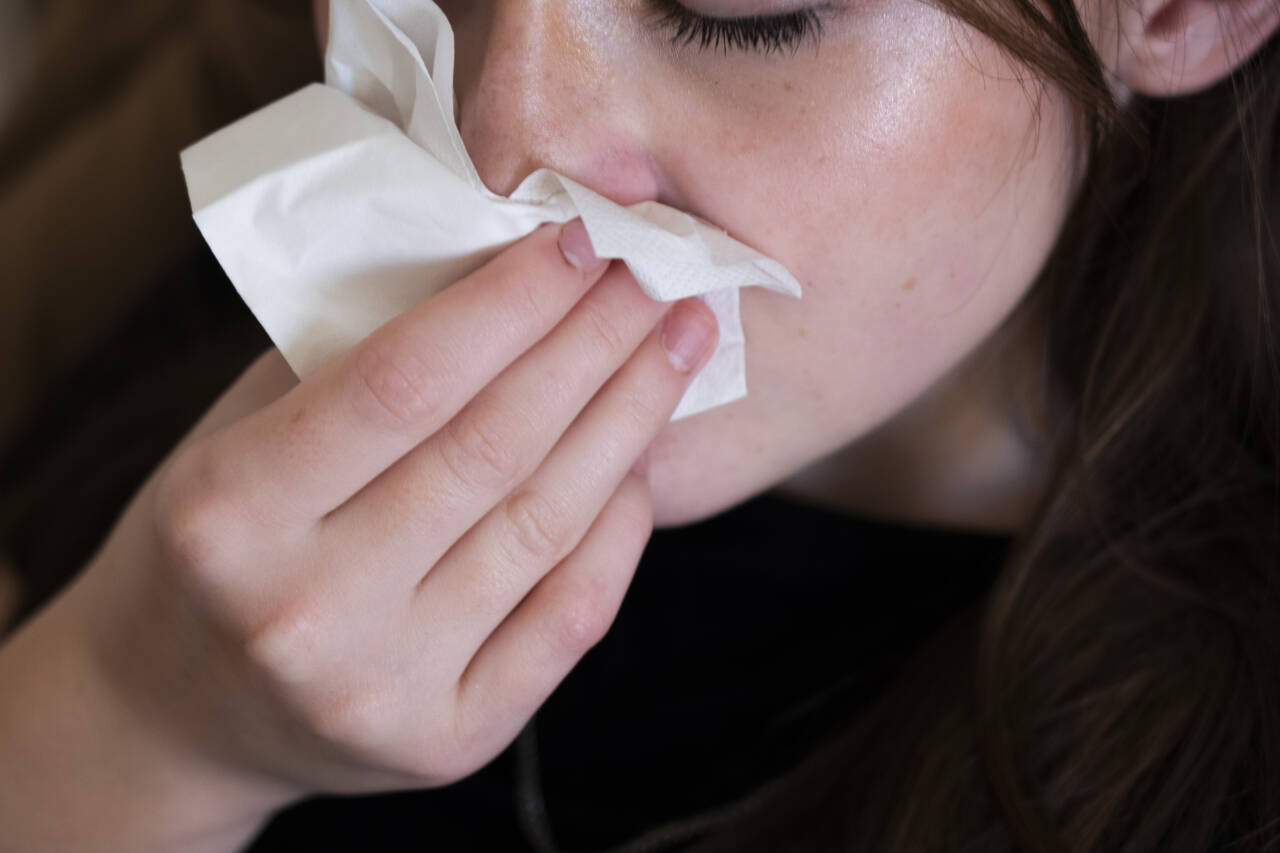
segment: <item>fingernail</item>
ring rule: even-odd
[[[672,365],[681,372],[689,372],[700,363],[710,348],[715,330],[715,322],[707,323],[703,312],[688,304],[686,299],[675,305],[666,315],[661,341]]]
[[[562,229],[559,241],[559,246],[565,258],[571,265],[580,270],[590,270],[595,268],[600,264],[600,260],[595,253],[585,227],[580,218],[569,222]]]

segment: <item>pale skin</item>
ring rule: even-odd
[[[275,809],[315,791],[350,793],[443,785],[472,773],[500,751],[612,621],[653,526],[707,517],[769,487],[843,506],[966,526],[1015,527],[1036,484],[1035,447],[1008,440],[1011,403],[991,355],[1034,344],[1034,331],[1001,329],[1043,262],[1069,204],[1080,164],[1065,103],[1049,89],[1039,119],[995,47],[942,13],[910,0],[876,0],[833,15],[820,50],[766,58],[675,50],[639,25],[633,2],[446,2],[459,37],[459,124],[482,176],[495,191],[508,191],[532,168],[549,165],[624,202],[653,197],[706,217],[786,264],[806,286],[802,302],[759,291],[742,294],[751,392],[745,400],[668,426],[669,416],[715,338],[714,318],[697,300],[668,305],[646,299],[623,268],[594,262],[579,225],[544,227],[299,384],[273,351],[253,365],[151,477],[80,578],[0,650],[0,826],[17,850],[223,851],[243,846]],[[1157,95],[1189,91],[1220,78],[1242,54],[1214,49],[1199,0],[1171,0],[1113,16],[1088,16],[1117,84]],[[917,486],[879,501],[866,488],[868,451],[878,443],[922,464]],[[1211,37],[1236,46],[1275,29],[1275,5],[1245,0]],[[786,0],[696,0],[703,15],[776,14],[797,8]],[[970,463],[965,436],[996,437],[988,465]],[[966,482],[982,483],[983,510],[957,514]],[[945,499],[920,502],[935,487]]]

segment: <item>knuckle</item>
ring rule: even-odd
[[[623,419],[646,431],[651,431],[655,425],[659,425],[666,422],[670,416],[662,410],[658,403],[646,389],[633,389],[624,390],[620,392],[620,411]]]
[[[408,347],[388,341],[380,341],[361,347],[356,355],[354,367],[358,379],[360,406],[373,419],[390,423],[392,427],[400,428],[429,421],[440,406],[439,391],[423,361],[411,352]]]
[[[472,489],[512,482],[519,473],[519,462],[514,442],[507,439],[494,416],[480,413],[469,413],[450,422],[440,451],[451,474]]]
[[[551,641],[555,649],[562,654],[576,658],[583,655],[602,640],[614,622],[618,606],[605,574],[599,573],[578,580],[560,595],[548,624],[548,630],[552,632]]]
[[[155,534],[166,564],[179,569],[199,571],[223,566],[233,559],[233,553],[241,536],[240,525],[241,515],[234,497],[217,485],[219,477],[213,471],[217,464],[211,455],[202,449],[192,449],[176,462],[161,479],[158,488],[154,514]]]
[[[531,489],[526,489],[509,497],[503,506],[509,527],[509,537],[514,546],[512,557],[515,561],[556,562],[569,550],[570,539],[568,526],[562,512],[544,495]]]
[[[291,690],[314,680],[316,663],[321,659],[318,647],[325,634],[322,616],[316,607],[295,601],[279,607],[246,632],[244,644],[245,656],[259,671],[265,674],[278,686]]]
[[[595,278],[594,272],[574,268],[566,262],[559,246],[559,228],[547,225],[516,246],[515,251],[500,256],[501,299],[500,306],[525,324],[531,318],[561,317],[569,307],[565,300],[571,295],[581,293],[584,285]]]
[[[554,303],[546,276],[529,273],[528,267],[514,265],[515,259],[511,259],[513,264],[509,269],[502,291],[504,297],[500,303],[506,310],[508,316],[518,323],[528,323],[531,318],[540,318],[548,316],[552,311]],[[553,243],[552,250],[557,251]]]
[[[612,315],[596,300],[587,299],[580,303],[583,314],[583,321],[594,341],[605,353],[612,353],[626,350],[628,341],[622,329]]]
[[[391,699],[387,691],[372,683],[358,683],[336,666],[341,656],[333,653],[334,619],[331,611],[319,603],[295,598],[259,620],[246,632],[243,642],[244,655],[255,674],[263,679],[284,706],[306,730],[334,745],[367,746],[375,743],[380,733],[386,731]]]

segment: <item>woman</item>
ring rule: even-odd
[[[443,2],[458,37],[459,127],[486,184],[505,193],[533,168],[547,164],[625,203],[652,197],[706,217],[787,266],[806,285],[803,301],[743,293],[752,389],[746,400],[671,425],[666,422],[716,333],[698,302],[649,303],[619,268],[597,263],[579,225],[542,229],[297,386],[276,354],[265,355],[213,408],[138,495],[84,574],[0,651],[0,765],[0,818],[15,849],[234,849],[251,840],[271,813],[306,794],[439,787],[471,775],[503,750],[613,620],[651,530],[716,516],[769,487],[795,499],[927,525],[1016,532],[1013,549],[976,623],[947,634],[829,752],[734,813],[708,846],[771,849],[1201,849],[1274,843],[1280,811],[1276,640],[1277,380],[1272,321],[1277,269],[1273,178],[1280,8],[1275,2],[928,6],[906,0],[804,7],[770,0],[532,4]],[[447,830],[424,824],[421,844]]]

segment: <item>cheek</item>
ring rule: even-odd
[[[832,406],[841,398],[868,420],[887,418],[951,366],[993,329],[1032,282],[1059,229],[1072,186],[1070,118],[1063,98],[1047,90],[1036,112],[1036,92],[1017,81],[1018,74],[994,45],[926,5],[909,2],[861,23],[867,45],[890,45],[841,56],[834,51],[809,72],[824,84],[782,83],[762,98],[750,133],[721,116],[716,155],[685,164],[687,185],[701,187],[699,201],[727,229],[786,264],[806,286],[802,302],[752,289],[743,292],[743,314],[753,365],[753,386],[786,384],[796,406]]]
[[[944,14],[914,0],[886,0],[882,11],[857,19],[859,50],[831,49],[788,80],[742,87],[735,98],[700,98],[698,111],[680,112],[677,138],[700,143],[663,152],[692,208],[786,265],[802,282],[805,297],[800,301],[752,287],[741,292],[749,391],[745,399],[670,426],[655,444],[651,479],[656,517],[665,525],[702,517],[787,476],[869,432],[912,402],[991,334],[1027,291],[1052,247],[1071,199],[1079,167],[1067,102],[1057,91],[1046,91],[1039,106],[996,47]]]

